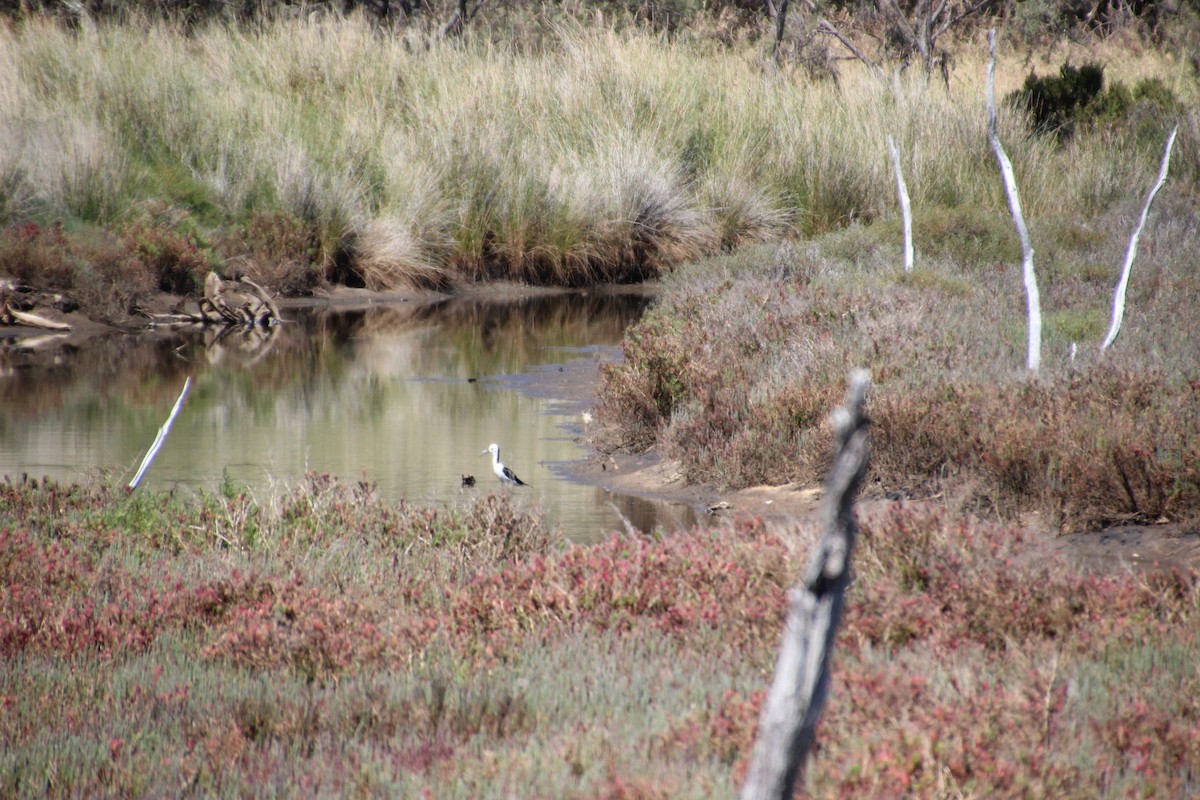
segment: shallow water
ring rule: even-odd
[[[696,520],[691,508],[619,495],[565,479],[561,465],[584,457],[582,412],[590,407],[600,364],[617,359],[623,330],[640,316],[648,300],[644,295],[592,292],[491,303],[461,300],[430,304],[407,302],[350,309],[298,309],[267,337],[175,331],[153,335],[111,336],[75,347],[50,347],[54,355],[30,357],[11,343],[0,347],[0,475],[75,481],[103,469],[129,480],[190,374],[194,383],[163,447],[142,482],[146,488],[217,488],[224,479],[237,481],[263,499],[301,482],[307,472],[328,473],[346,482],[369,481],[384,498],[452,505],[491,491],[511,491],[521,503],[543,505],[548,520],[577,542],[593,541],[629,522],[644,530],[690,526]],[[501,459],[532,487],[506,490],[492,474],[490,456],[480,453],[493,441],[501,446]],[[463,486],[463,476],[475,476],[475,486]]]

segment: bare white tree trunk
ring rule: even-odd
[[[906,272],[912,272],[914,260],[914,252],[912,236],[912,221],[910,201],[902,170],[898,148],[890,134],[887,140],[893,163],[896,178],[898,195],[902,213],[904,232],[904,263]]]
[[[136,489],[142,478],[163,444],[176,417],[180,410],[191,383],[190,375],[185,381],[183,388],[166,421],[160,428],[154,441],[144,458],[135,475],[128,485],[129,490]]]
[[[789,591],[790,604],[771,687],[762,710],[750,769],[740,794],[742,800],[782,800],[790,797],[815,738],[815,728],[828,694],[830,678],[829,663],[850,577],[850,560],[858,531],[852,507],[869,459],[868,421],[862,410],[871,379],[865,370],[852,371],[845,406],[835,410],[833,416],[836,432],[835,459],[828,478],[822,512],[823,536],[814,549],[803,582]]]
[[[1120,330],[1123,319],[1127,288],[1133,261],[1136,256],[1137,244],[1143,229],[1146,224],[1151,203],[1165,182],[1168,174],[1170,157],[1178,130],[1178,124],[1170,134],[1167,140],[1158,176],[1145,201],[1137,227],[1131,237],[1121,275],[1114,294],[1112,318],[1109,329],[1100,349],[1104,351],[1114,342]]]
[[[995,29],[988,31],[989,57],[986,85],[989,139],[1000,166],[1012,217],[1019,237],[1023,255],[1023,272],[1027,303],[1028,321],[1027,369],[1037,372],[1040,363],[1041,327],[1040,297],[1033,262],[1034,253],[1021,208],[1013,167],[999,139],[994,92],[995,46]]]

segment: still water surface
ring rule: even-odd
[[[640,294],[578,293],[499,302],[457,300],[431,304],[407,302],[350,309],[296,309],[264,342],[235,334],[215,342],[212,333],[176,332],[153,336],[115,336],[60,351],[53,364],[25,357],[11,345],[0,351],[0,475],[78,480],[101,468],[129,479],[168,413],[188,374],[194,384],[165,444],[142,483],[149,488],[216,488],[225,477],[243,484],[262,500],[302,481],[306,471],[328,473],[343,481],[370,481],[384,498],[443,504],[463,503],[482,493],[502,491],[482,450],[497,441],[502,459],[533,488],[512,490],[519,502],[543,506],[548,520],[576,541],[589,542],[624,526],[623,517],[642,529],[676,529],[696,522],[691,508],[620,495],[566,480],[561,465],[586,457],[581,416],[594,400],[594,382],[601,364],[618,358],[622,331],[642,314],[648,299]],[[463,487],[463,476],[475,476],[475,487]]]

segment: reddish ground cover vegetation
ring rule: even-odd
[[[178,792],[253,794],[268,786],[295,796],[362,791],[454,796],[695,797],[731,793],[743,775],[781,624],[787,587],[801,568],[812,533],[810,526],[740,523],[674,536],[620,534],[592,547],[562,547],[499,496],[455,512],[383,505],[368,490],[316,476],[273,511],[239,506],[238,496],[132,496],[103,486],[5,485],[0,519],[1,775],[5,796]],[[1200,575],[1171,571],[1094,575],[1070,570],[1030,534],[923,506],[892,503],[864,521],[853,585],[835,664],[834,690],[804,789],[810,797],[1184,795],[1200,778],[1199,628]],[[230,531],[229,514],[251,521],[240,538],[205,536],[205,528]]]

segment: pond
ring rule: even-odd
[[[620,338],[649,302],[645,292],[554,293],[495,303],[474,299],[289,309],[286,323],[259,335],[178,330],[89,340],[77,346],[48,344],[51,353],[34,356],[13,341],[0,344],[0,476],[77,481],[104,470],[128,481],[168,414],[188,375],[194,382],[167,440],[141,483],[145,488],[217,489],[225,479],[241,484],[262,500],[302,482],[307,472],[327,473],[345,482],[369,481],[386,500],[455,505],[489,492],[510,491],[521,504],[542,505],[548,521],[578,543],[593,541],[630,522],[642,530],[688,528],[697,521],[691,508],[618,494],[569,480],[565,465],[586,457],[584,412],[593,404],[601,364],[620,358]],[[505,489],[493,475],[487,446],[498,442],[502,459],[531,487]]]

